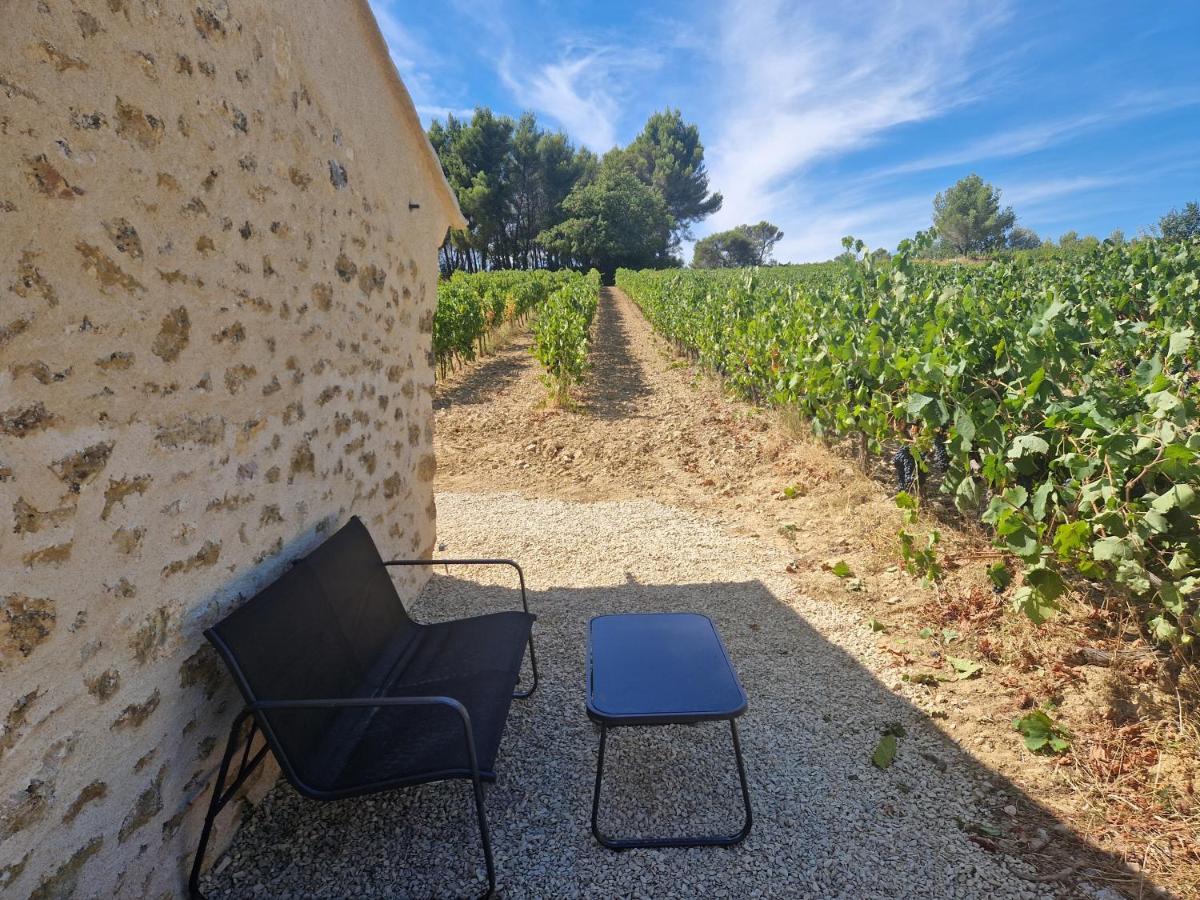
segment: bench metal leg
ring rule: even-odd
[[[248,709],[243,709],[233,722],[213,789],[188,883],[189,897],[193,900],[205,900],[199,886],[199,880],[207,847],[216,817],[257,767],[267,753],[268,747],[264,744],[254,756],[250,757],[250,750],[257,732],[257,723],[252,721],[250,732],[247,736],[237,774],[227,789],[225,785],[233,757],[239,745],[239,737],[246,719],[251,715]]]
[[[608,727],[602,723],[596,778],[593,798],[591,827],[593,834],[599,843],[612,850],[620,850],[640,848],[680,848],[710,846],[732,846],[744,840],[752,829],[752,815],[750,798],[736,721],[731,718],[730,723],[732,739],[744,807],[744,824],[738,832],[725,835],[707,835],[666,837],[627,838],[613,838],[602,833],[598,824],[600,800]]]
[[[538,685],[538,673],[536,657],[532,633],[531,633],[528,640],[528,651],[530,660],[532,675],[532,684],[527,690],[521,691],[514,691],[512,696],[517,699],[524,699],[530,697],[534,692]]]
[[[257,723],[252,720],[250,730],[246,738],[237,774],[226,787],[232,761],[241,742],[239,738],[246,720],[250,715],[250,709],[243,709],[233,722],[214,786],[188,881],[189,900],[205,900],[199,884],[206,851],[216,818],[260,763],[270,748],[265,744],[251,757],[250,750],[257,732]],[[469,719],[465,719],[465,734],[472,773],[472,783],[475,808],[485,860],[488,888],[480,900],[494,897],[497,883],[495,865],[485,811],[483,786],[476,759]]]
[[[485,814],[483,789],[478,773],[476,771],[473,776],[473,784],[476,812],[485,859],[486,870],[488,882],[488,891],[481,896],[481,900],[487,900],[495,896],[496,886],[496,872],[489,831]]]

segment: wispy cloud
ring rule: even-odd
[[[606,83],[605,73],[611,68],[605,65],[603,51],[566,52],[559,61],[536,68],[527,79],[517,75],[511,56],[506,55],[498,68],[501,76],[520,104],[547,116],[585,145],[598,152],[604,152],[616,143],[617,102]]]
[[[556,61],[533,67],[527,75],[515,62],[512,51],[507,48],[497,61],[497,71],[520,105],[547,117],[578,141],[597,153],[603,153],[618,144],[618,131],[623,107],[633,80],[659,65],[660,60],[656,53],[598,44],[571,44],[562,48]]]
[[[1020,183],[1003,191],[1002,196],[1003,202],[1027,211],[1044,201],[1116,186],[1132,180],[1129,176],[1111,174],[1099,175],[1056,177]]]
[[[708,223],[715,229],[767,217],[805,224],[792,228],[779,249],[780,258],[813,258],[837,252],[837,233],[884,214],[891,200],[875,216],[871,210],[828,203],[827,188],[808,177],[812,164],[825,157],[867,146],[895,126],[931,118],[970,99],[966,88],[974,42],[1003,15],[1003,9],[935,9],[902,2],[841,17],[812,8],[788,9],[781,3],[743,0],[729,7],[716,57],[722,82],[720,130],[710,150],[712,180],[726,196],[725,208]],[[824,235],[819,249],[814,245],[818,234]]]
[[[421,104],[416,106],[418,114],[427,122],[436,119],[444,119],[452,115],[459,119],[470,119],[474,112],[474,108],[466,107],[454,107],[442,105]]]
[[[1103,109],[1039,122],[1010,129],[1002,129],[993,134],[966,143],[945,152],[923,156],[878,170],[870,175],[881,178],[964,165],[990,159],[1018,157],[1051,148],[1093,132],[1200,103],[1200,99],[1162,92],[1140,92],[1119,97],[1106,103]]]

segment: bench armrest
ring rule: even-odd
[[[445,565],[497,565],[510,566],[516,570],[519,579],[523,612],[529,613],[525,581],[521,567],[514,560],[494,558],[490,559],[403,559],[389,560],[382,562],[386,566],[422,566]]]

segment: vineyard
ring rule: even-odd
[[[591,325],[598,301],[599,275],[594,270],[585,275],[567,270],[554,272],[506,270],[471,274],[459,272],[439,284],[437,307],[433,324],[433,350],[440,374],[444,377],[448,371],[489,352],[489,340],[500,325],[521,325],[531,313],[535,316],[533,354],[546,370],[545,382],[555,403],[565,403],[572,387],[580,383],[586,371]]]
[[[824,438],[851,441],[866,458],[886,456],[896,469],[900,503],[913,516],[921,498],[940,492],[963,514],[985,522],[1006,559],[988,572],[1001,590],[1022,570],[1012,604],[1038,623],[1054,613],[1070,583],[1101,582],[1116,586],[1136,604],[1149,639],[1183,649],[1200,632],[1200,433],[1197,429],[1200,345],[1194,328],[1200,319],[1200,244],[1146,240],[1059,259],[1011,259],[982,265],[918,263],[915,242],[906,242],[890,263],[871,260],[757,270],[693,271],[618,271],[617,284],[638,304],[656,329],[749,398],[797,412]],[[910,534],[900,533],[907,563],[936,579],[936,548],[915,548]]]
[[[582,382],[587,369],[591,326],[597,307],[600,282],[599,274],[594,269],[585,276],[576,276],[551,293],[539,311],[534,324],[534,355],[546,370],[545,381],[554,402],[561,405],[569,400],[570,389]]]

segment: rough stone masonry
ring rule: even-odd
[[[387,553],[421,555],[433,542],[430,336],[436,289],[436,247],[459,213],[365,2],[275,3],[264,0],[23,0],[6,5],[0,36],[0,894],[7,896],[178,896],[237,696],[200,632],[354,512],[363,517]],[[234,805],[220,823],[227,838],[239,812]]]

